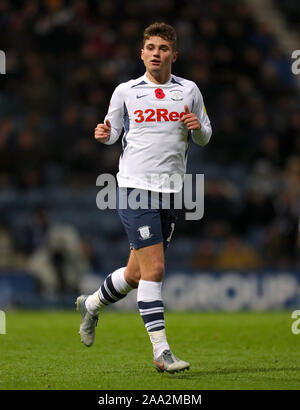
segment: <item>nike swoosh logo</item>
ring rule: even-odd
[[[149,94],[145,95],[136,95],[137,100],[138,99],[146,96]]]
[[[155,361],[154,362],[163,372],[165,368],[165,365],[164,360],[162,364],[159,363]]]

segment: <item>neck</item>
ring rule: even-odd
[[[160,72],[154,72],[146,71],[147,78],[152,82],[158,84],[163,84],[167,82],[170,79],[171,73],[169,72],[164,73]]]

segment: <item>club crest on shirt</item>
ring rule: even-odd
[[[183,100],[183,92],[180,90],[172,90],[170,91],[171,97],[171,99],[175,101],[179,101]]]
[[[141,226],[143,227],[139,227],[138,230],[140,234],[140,239],[144,240],[148,239],[152,237],[152,234],[150,232],[150,226]]]

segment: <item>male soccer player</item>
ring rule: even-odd
[[[141,54],[146,70],[142,77],[120,84],[114,91],[105,120],[95,128],[95,139],[105,144],[113,144],[119,137],[124,127],[123,150],[119,163],[118,182],[118,211],[129,239],[131,250],[127,266],[119,268],[108,276],[100,288],[92,295],[82,295],[77,298],[76,304],[82,318],[79,332],[83,343],[87,346],[93,345],[99,313],[104,307],[125,297],[130,290],[137,288],[137,300],[140,313],[153,345],[154,365],[159,372],[165,371],[172,373],[190,368],[189,363],[179,359],[171,352],[166,336],[162,295],[161,288],[165,270],[164,263],[164,252],[171,239],[177,215],[172,200],[170,200],[170,209],[162,209],[162,198],[158,197],[159,205],[148,209],[122,209],[120,203],[136,188],[141,193],[175,193],[182,187],[166,185],[162,176],[178,175],[183,177],[186,170],[186,155],[190,137],[198,144],[203,146],[208,143],[212,133],[210,122],[205,109],[201,93],[194,82],[172,75],[171,67],[178,57],[176,32],[173,27],[164,23],[154,23],[145,29]]]

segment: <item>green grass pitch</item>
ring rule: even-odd
[[[190,371],[176,374],[156,373],[152,363],[152,346],[138,312],[134,313],[120,313],[109,309],[102,314],[98,324],[95,345],[88,349],[80,343],[78,332],[80,320],[78,313],[69,311],[35,312],[7,311],[6,316],[6,335],[0,335],[0,390],[19,389],[51,389],[138,390],[162,389],[169,390],[180,389],[184,390],[231,389],[300,389],[300,335],[294,335],[291,331],[291,311],[264,313],[206,313],[202,312],[184,313],[165,312],[168,340],[175,354],[191,363]]]

